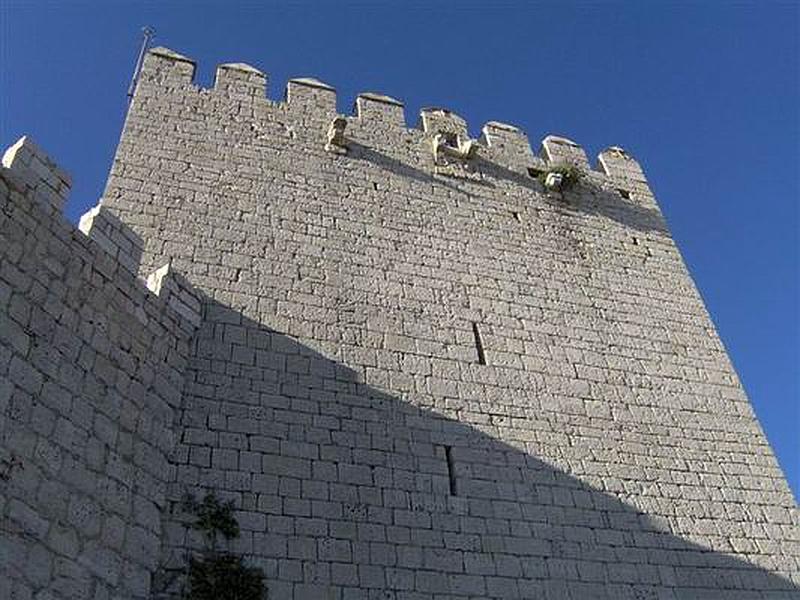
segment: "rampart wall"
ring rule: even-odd
[[[165,268],[147,286],[135,276],[138,239],[100,206],[81,221],[82,233],[59,214],[70,185],[69,178],[26,137],[6,152],[0,172],[0,499],[2,526],[0,546],[0,597],[8,599],[81,598],[147,598],[151,572],[158,566],[167,486],[175,477],[169,459],[175,444],[174,413],[180,406],[191,336],[199,320],[199,299],[182,278]]]

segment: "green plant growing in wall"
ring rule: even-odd
[[[208,493],[199,503],[193,495],[186,495],[183,504],[184,509],[189,513],[195,515],[195,521],[191,524],[192,528],[198,530],[207,538],[212,550],[216,549],[219,534],[228,540],[238,537],[240,533],[238,523],[233,514],[234,505],[232,501],[221,503],[213,493]]]
[[[186,497],[183,504],[184,509],[195,517],[190,526],[202,533],[207,547],[198,555],[189,557],[188,574],[188,587],[184,596],[188,600],[260,600],[264,599],[263,573],[261,569],[245,566],[242,557],[219,549],[221,538],[229,541],[239,536],[239,525],[233,513],[233,502],[220,502],[213,493],[209,493],[199,502],[191,494]]]
[[[578,165],[567,163],[569,164],[556,165],[538,173],[537,178],[542,185],[548,189],[557,189],[561,191],[568,191],[576,187],[585,176],[585,172]],[[554,176],[558,176],[554,179],[559,182],[553,185]]]

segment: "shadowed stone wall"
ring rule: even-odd
[[[0,598],[17,600],[149,598],[150,574],[158,565],[168,482],[174,481],[174,469],[169,462],[175,443],[175,410],[180,407],[190,340],[199,319],[199,299],[183,279],[166,269],[148,287],[134,276],[138,239],[100,206],[80,223],[85,235],[61,217],[60,211],[69,188],[69,178],[26,137],[7,151],[0,172]]]

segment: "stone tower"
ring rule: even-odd
[[[162,47],[148,52],[102,201],[73,230],[58,214],[69,179],[26,139],[4,158],[0,259],[0,404],[4,407],[1,493],[5,598],[146,598],[175,594],[166,576],[197,541],[180,514],[181,496],[210,490],[234,502],[242,532],[233,549],[264,570],[270,599],[346,600],[796,598],[800,581],[800,513],[637,162],[619,147],[605,149],[593,170],[582,148],[564,137],[548,136],[534,154],[524,132],[498,121],[485,124],[480,140],[469,140],[465,121],[447,109],[423,109],[418,128],[407,128],[401,101],[369,92],[356,98],[354,116],[337,116],[335,89],[312,78],[290,80],[284,103],[266,100],[266,74],[243,63],[218,66],[213,90],[194,86],[194,61]]]

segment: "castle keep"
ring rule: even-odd
[[[486,123],[479,140],[470,140],[465,122],[447,109],[424,109],[417,129],[406,126],[402,102],[375,93],[358,96],[353,116],[337,116],[335,89],[314,79],[291,79],[284,103],[266,100],[266,75],[244,63],[219,66],[213,90],[194,86],[192,60],[163,48],[148,52],[102,200],[73,227],[60,214],[70,184],[68,176],[26,137],[6,151],[0,176],[0,597],[24,600],[175,598],[185,555],[201,543],[182,512],[181,497],[210,491],[234,504],[242,533],[230,548],[264,571],[269,599],[342,600],[798,598],[800,579],[800,513],[637,162],[620,147],[604,150],[593,168],[580,145],[549,135],[535,154],[523,131],[500,122]]]

